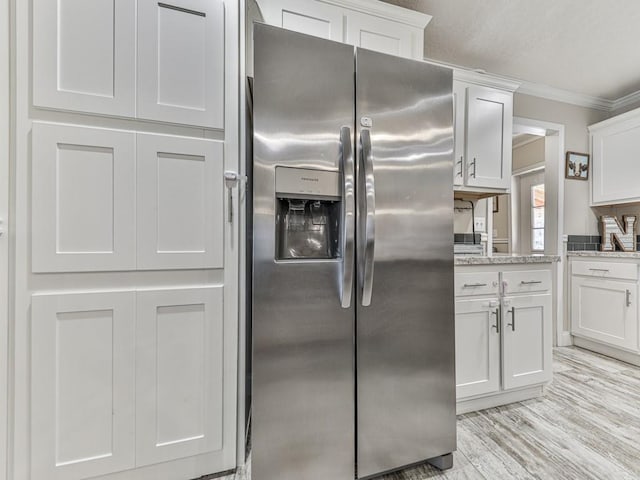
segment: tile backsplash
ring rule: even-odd
[[[475,237],[475,242],[474,239],[474,234],[466,233],[454,233],[454,243],[459,244],[481,244],[481,234],[476,232]]]
[[[577,235],[568,235],[568,239],[567,248],[568,251],[599,251],[601,247],[601,236]],[[637,248],[640,252],[640,234],[637,237]]]

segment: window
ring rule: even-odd
[[[536,252],[544,252],[544,236],[545,214],[545,184],[531,185],[531,240],[532,250]]]

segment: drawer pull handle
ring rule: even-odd
[[[603,272],[609,272],[609,269],[595,268],[589,268],[590,271]]]
[[[483,287],[485,287],[488,285],[485,283],[476,283],[472,284],[464,284],[463,287],[464,288]]]
[[[541,281],[521,281],[520,284],[523,285],[527,285],[540,284],[543,282]]]
[[[626,305],[627,307],[631,306],[631,291],[628,289],[626,289]]]
[[[491,325],[493,326],[491,327],[496,329],[496,333],[499,334],[500,332],[500,323],[499,312],[499,308],[496,308],[495,311],[492,311],[491,314],[496,316],[496,321],[495,325]]]

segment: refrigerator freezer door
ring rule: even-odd
[[[357,476],[363,478],[452,452],[456,448],[454,346],[453,211],[452,177],[453,173],[452,75],[450,70],[357,48],[356,121],[359,130],[358,169],[358,195],[362,196],[371,182],[375,184],[375,212],[368,211],[372,202],[359,201],[359,268],[365,284],[358,287],[357,316]],[[372,240],[365,219],[372,212],[375,216],[375,236]],[[367,265],[367,244],[372,243],[373,265]],[[371,290],[367,289],[367,273],[372,275]],[[367,159],[372,163],[373,172],[367,170]]]
[[[255,480],[289,480],[314,479],[350,480],[354,478],[355,439],[354,426],[354,308],[342,308],[354,303],[341,295],[349,291],[350,274],[354,265],[343,267],[344,249],[353,261],[352,239],[340,238],[338,258],[276,261],[276,207],[287,200],[278,199],[276,191],[276,166],[340,172],[344,163],[349,176],[354,120],[354,47],[263,25],[255,25],[253,184],[254,199],[253,350],[252,474]],[[350,202],[354,201],[353,180],[346,186],[338,179]],[[340,228],[353,223],[354,212],[352,207],[336,217],[349,217]],[[322,219],[318,228],[329,228],[327,221]]]

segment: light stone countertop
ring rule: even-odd
[[[640,252],[628,252],[616,251],[612,252],[592,251],[570,251],[566,253],[568,257],[590,257],[613,258],[621,258],[640,259]]]
[[[539,254],[535,255],[503,254],[495,254],[492,256],[458,255],[454,259],[454,265],[482,265],[505,264],[526,264],[549,263],[555,263],[560,262],[560,256],[554,255],[545,255]]]

